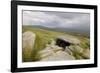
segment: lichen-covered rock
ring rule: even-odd
[[[67,48],[73,52],[82,53],[83,52],[83,48],[77,45],[72,45],[74,46],[69,46],[69,48]]]
[[[82,49],[80,46],[75,46],[75,50],[80,53],[84,52],[83,51],[83,47]]]
[[[67,48],[73,52],[75,50],[75,46],[69,46],[69,48]]]
[[[73,55],[73,52],[67,47],[66,46],[65,53],[66,51],[69,55]]]
[[[90,58],[90,50],[89,49],[85,49],[83,52],[83,56],[86,58]]]
[[[67,60],[75,60],[75,58],[67,53],[63,51],[59,51],[54,54],[42,59],[41,61],[54,61]]]
[[[64,51],[62,51],[62,48],[58,46],[54,45],[56,46],[51,47],[47,47],[43,50],[38,53],[41,54],[41,60],[39,61],[56,61],[59,60],[57,61],[62,60],[75,60],[74,56],[70,55],[68,52]]]
[[[55,52],[64,50],[63,49],[63,48],[55,45],[55,46],[52,50]]]
[[[33,32],[27,31],[28,32],[24,32],[22,36],[23,48],[28,48],[33,49],[31,48],[35,45],[34,44],[36,36]]]
[[[59,59],[66,60],[75,60],[74,56],[70,55],[64,51],[58,51],[56,54],[56,58],[58,55]]]
[[[35,34],[33,32],[27,31],[23,33],[22,38],[22,46],[23,58],[24,62],[27,61],[31,61],[31,55],[34,44],[35,40]]]
[[[51,48],[50,47],[46,47],[45,49],[39,52],[39,53],[41,56],[41,58],[47,57],[53,54],[53,52]]]

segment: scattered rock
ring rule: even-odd
[[[67,60],[74,60],[76,59],[72,56],[63,51],[60,51],[56,52],[56,53],[52,55],[42,59],[41,61],[54,61]]]
[[[73,52],[67,47],[66,46],[65,53],[66,51],[69,55],[73,55]]]
[[[79,53],[82,53],[83,52],[83,48],[79,47],[81,46],[75,45],[73,46],[69,46],[68,50],[69,48],[73,53],[75,51]]]
[[[80,46],[75,46],[75,50],[80,53],[84,52],[83,51],[83,47],[82,49]]]
[[[65,51],[62,51],[62,48],[56,45],[51,45],[53,46],[48,45],[48,47],[47,47],[43,50],[38,53],[41,55],[42,59],[39,61],[50,61],[63,60],[74,60],[75,58],[71,55]]]
[[[71,55],[70,55],[64,51],[58,51],[56,54],[57,57],[58,55],[61,59],[70,60],[74,60],[75,58]]]
[[[39,53],[41,56],[41,58],[47,57],[53,54],[54,53],[51,49],[50,47],[46,47],[45,49],[39,52]]]

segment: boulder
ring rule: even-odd
[[[22,36],[22,45],[23,59],[25,61],[31,61],[31,57],[33,46],[34,46],[35,38],[36,37],[34,33],[29,31],[27,31],[23,33]]]
[[[25,31],[27,32],[24,32],[22,36],[22,40],[23,44],[22,43],[23,47],[23,48],[27,48],[32,49],[33,48],[36,36],[33,32],[29,31]]]

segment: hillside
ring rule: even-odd
[[[67,58],[69,58],[67,53],[70,51],[71,54],[70,55],[73,56],[75,59],[89,59],[89,57],[85,54],[85,51],[87,52],[86,50],[89,50],[90,49],[90,44],[89,44],[90,42],[89,42],[89,38],[86,37],[81,35],[72,35],[66,32],[63,32],[61,31],[62,32],[54,31],[54,30],[46,30],[46,29],[41,29],[41,28],[33,28],[33,27],[23,26],[23,31],[22,31],[24,33],[24,32],[30,31],[31,32],[35,33],[36,36],[35,42],[32,51],[31,51],[31,56],[30,56],[30,59],[27,59],[27,57],[29,57],[27,54],[27,53],[29,53],[29,52],[25,52],[25,50],[23,50],[23,62],[28,62],[28,61],[42,61],[42,60],[49,60],[49,59],[46,59],[46,58],[49,57],[48,55],[46,58],[42,58],[42,55],[46,54],[41,51],[44,51],[51,47],[52,44],[54,42],[55,43],[56,42],[57,37],[62,37],[62,38],[64,37],[70,41],[73,42],[74,45],[71,45],[69,46],[69,49],[67,49],[65,51],[63,51],[60,49],[60,51],[59,52],[57,52],[58,55],[55,56],[58,56],[59,55],[59,57],[58,58],[56,57],[58,61],[58,59],[61,59],[63,57],[65,58],[64,56],[67,56]],[[54,52],[54,50],[59,50],[58,48],[62,48],[56,45],[54,43],[53,46],[54,46],[53,49],[49,49],[50,51]],[[56,58],[54,56],[51,56],[51,54],[50,54],[50,61],[52,58]],[[64,53],[65,55],[64,56],[60,56],[62,54]],[[75,43],[79,42],[78,46],[77,44],[75,44]],[[41,54],[41,52],[43,53]],[[61,52],[60,54],[59,52]],[[61,58],[59,58],[59,57],[61,57]],[[29,51],[29,50],[26,50]],[[46,52],[49,53],[49,52]],[[70,50],[68,51],[68,50]],[[63,36],[63,37],[62,36]],[[49,47],[48,47],[49,46]],[[48,48],[47,47],[48,47]],[[53,49],[54,49],[54,50]],[[81,50],[81,51],[80,51]],[[62,52],[61,51],[62,51]],[[56,54],[56,53],[55,53]],[[59,54],[58,54],[59,53]],[[67,54],[67,55],[66,55]],[[55,59],[54,60],[55,60]]]

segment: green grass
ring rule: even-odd
[[[46,30],[38,28],[34,28],[26,26],[23,26],[22,32],[25,33],[23,32],[30,31],[36,34],[35,44],[34,45],[33,49],[31,53],[31,56],[28,55],[28,53],[29,49],[26,53],[25,51],[27,50],[23,50],[23,62],[35,61],[39,61],[41,58],[41,57],[38,52],[42,50],[46,47],[46,44],[50,44],[52,40],[54,40],[58,37],[56,36],[64,35],[66,37],[71,37],[79,39],[81,41],[80,46],[85,49],[88,48],[89,48],[89,39],[85,37],[79,36],[75,36],[68,34],[64,33],[66,32],[62,33],[64,32],[59,32],[48,30]],[[74,55],[76,58],[77,59],[79,57],[76,51],[75,50]]]

